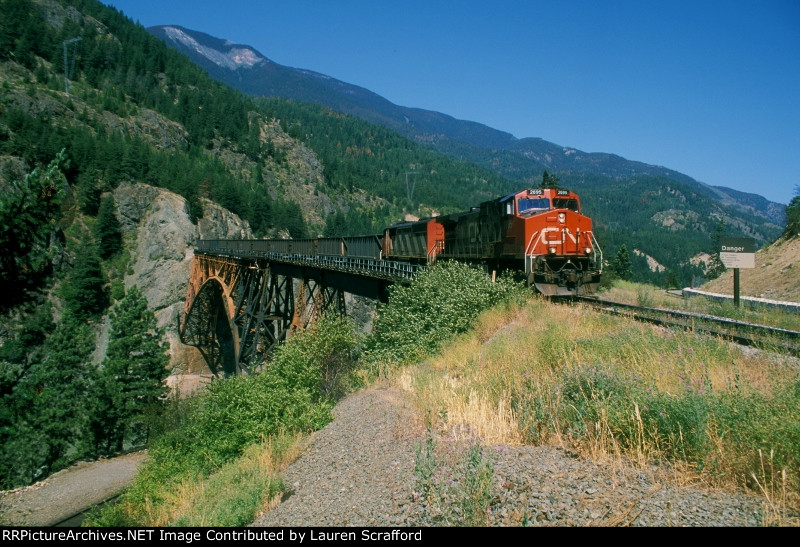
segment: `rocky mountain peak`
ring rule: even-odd
[[[270,61],[250,47],[234,43],[230,41],[217,39],[199,32],[189,31],[178,26],[161,26],[160,28],[166,40],[182,45],[219,66],[231,70],[236,70],[240,68],[250,68]]]

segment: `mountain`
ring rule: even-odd
[[[205,33],[172,25],[148,27],[147,31],[163,40],[172,47],[185,54],[217,80],[252,96],[279,97],[319,104],[384,126],[450,155],[483,165],[505,176],[522,181],[537,181],[543,170],[599,175],[618,179],[645,175],[662,177],[688,186],[700,193],[728,207],[761,217],[772,224],[781,225],[785,222],[785,206],[769,201],[758,195],[721,187],[712,187],[671,169],[629,160],[611,153],[590,153],[552,143],[540,138],[517,138],[510,134],[475,122],[460,120],[438,112],[396,105],[371,91],[316,72],[283,66],[272,61],[251,47],[216,38]]]
[[[214,78],[251,96],[281,97],[323,105],[335,110],[353,115],[373,123],[379,124],[422,142],[443,135],[472,144],[483,146],[506,147],[516,140],[511,134],[496,130],[475,122],[462,121],[438,112],[398,106],[368,90],[313,71],[287,67],[273,62],[251,47],[216,38],[204,33],[177,26],[154,26],[146,30],[187,56],[204,69]]]

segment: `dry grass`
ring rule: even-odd
[[[635,465],[645,470],[654,462],[670,458],[669,473],[671,482],[736,487],[754,483],[765,498],[765,512],[776,515],[768,521],[786,525],[790,507],[798,507],[797,482],[800,470],[771,472],[759,478],[742,476],[753,455],[731,443],[711,417],[700,432],[677,426],[672,437],[658,430],[647,401],[684,400],[690,401],[725,394],[735,397],[756,394],[767,396],[798,379],[798,369],[788,360],[744,350],[727,343],[685,332],[675,332],[601,314],[586,308],[565,307],[532,297],[531,301],[482,314],[473,333],[460,337],[427,362],[404,370],[398,383],[413,396],[419,415],[434,429],[444,432],[460,431],[480,438],[483,442],[508,445],[558,443],[578,450],[583,456],[612,465]],[[574,379],[606,374],[611,381],[634,387],[625,404],[599,404],[597,413],[580,434],[565,420],[564,409],[585,412],[564,398],[564,386]],[[704,456],[715,463],[715,469],[697,468],[691,435],[706,436],[711,452]],[[588,383],[581,400],[601,402],[608,396],[602,383]]]
[[[221,525],[216,509],[222,507],[235,510],[243,490],[252,489],[257,492],[275,492],[262,500],[256,516],[265,512],[280,502],[280,488],[270,488],[270,484],[278,485],[280,473],[304,451],[309,438],[300,434],[272,438],[264,444],[251,446],[240,458],[208,477],[187,477],[164,494],[164,501],[156,505],[150,503],[146,508],[147,522],[154,526],[172,526],[177,524],[187,526],[204,526]],[[247,515],[245,520],[252,521],[253,515]]]
[[[777,470],[774,465],[774,454],[772,451],[767,459],[759,448],[759,458],[761,465],[759,474],[753,473],[752,478],[757,485],[765,500],[763,504],[765,526],[795,527],[800,526],[800,514],[797,510],[800,505],[799,495],[788,487],[786,469]]]

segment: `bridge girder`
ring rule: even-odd
[[[215,376],[253,373],[263,364],[276,345],[285,339],[290,331],[302,330],[320,317],[323,312],[332,309],[345,314],[344,291],[340,288],[326,284],[320,272],[304,269],[290,271],[260,259],[236,259],[204,255],[194,256],[182,323],[178,326],[182,343],[197,347]]]

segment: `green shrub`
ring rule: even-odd
[[[407,364],[421,359],[435,351],[454,335],[467,332],[481,312],[512,296],[519,286],[509,279],[502,277],[495,283],[482,271],[463,263],[446,261],[420,273],[412,283],[405,285],[398,284],[392,287],[388,304],[379,307],[372,334],[367,340],[365,358],[367,364],[387,363],[397,365]]]
[[[187,467],[194,472],[208,473],[239,455],[245,448],[281,431],[311,431],[321,427],[330,420],[333,403],[332,393],[342,393],[345,380],[352,368],[357,339],[352,326],[345,318],[324,318],[307,330],[296,335],[276,349],[273,359],[257,375],[232,377],[209,385],[205,394],[193,403],[192,411],[185,413],[185,421],[181,427],[166,434],[153,449],[155,459],[164,451],[165,457],[177,461],[184,460]]]

